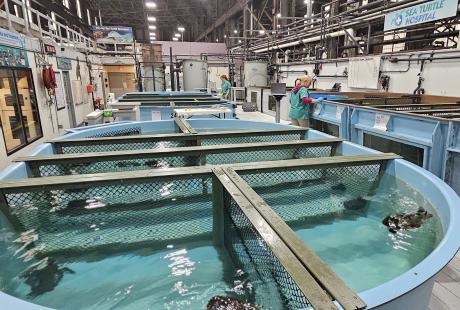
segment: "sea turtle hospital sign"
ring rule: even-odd
[[[458,5],[458,0],[436,0],[417,5],[389,13],[385,17],[385,22],[384,31],[386,31],[413,26],[419,24],[430,22],[449,17],[456,16]]]

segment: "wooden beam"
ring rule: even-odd
[[[307,247],[305,244],[271,207],[232,169],[227,167],[224,171],[228,177],[238,188],[241,192],[253,205],[261,215],[302,263],[313,276],[318,283],[346,310],[350,310],[365,309],[367,306],[354,291],[349,288],[321,259],[316,253]]]

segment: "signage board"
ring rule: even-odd
[[[56,54],[56,50],[55,46],[47,44],[44,44],[45,52],[46,54],[50,55],[54,55]]]
[[[384,31],[388,31],[412,26],[454,16],[457,14],[458,0],[435,0],[429,2],[405,8],[385,15]]]
[[[16,47],[21,48],[25,48],[25,36],[3,29],[0,28],[0,45],[4,45]]]
[[[72,70],[72,63],[71,59],[64,57],[56,57],[57,61],[57,68],[61,70],[68,71]]]
[[[391,115],[380,114],[376,114],[375,117],[374,128],[383,131],[388,131],[388,125],[391,117],[389,116]]]
[[[3,46],[0,45],[0,65],[2,66],[15,67],[29,67],[29,64],[27,55],[26,51],[25,51],[21,49]]]
[[[93,34],[95,39],[97,43],[102,44],[132,44],[134,41],[133,30],[131,27],[115,26],[92,26]]]

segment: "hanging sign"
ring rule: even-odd
[[[0,45],[0,65],[4,66],[15,67],[29,67],[29,64],[27,54],[25,51],[17,48],[8,47]]]
[[[313,115],[317,116],[320,115],[320,114],[322,110],[322,106],[323,108],[322,104],[316,103],[318,104],[315,104],[313,111]]]
[[[59,110],[64,109],[66,104],[63,86],[63,85],[60,72],[55,72],[56,84],[57,86],[55,90],[55,94],[56,106],[57,110]]]
[[[71,59],[64,57],[56,57],[57,61],[57,68],[61,70],[68,71],[72,70],[72,63]]]
[[[345,108],[341,106],[337,106],[336,114],[336,118],[337,120],[341,120],[342,119],[342,115],[345,109]]]
[[[385,17],[384,31],[386,31],[408,27],[420,24],[454,16],[457,14],[458,0],[435,0],[426,3],[417,5],[389,13]]]
[[[376,113],[375,118],[374,128],[380,130],[384,131],[388,131],[388,124],[390,120],[390,115],[381,114],[377,114]]]
[[[22,35],[3,29],[0,28],[0,45],[5,45],[12,46],[20,48],[25,48],[25,37]]]
[[[131,27],[113,26],[92,26],[93,33],[97,43],[102,44],[132,44],[134,41],[133,29]]]
[[[55,46],[47,44],[44,44],[45,52],[46,54],[50,55],[54,55],[56,54],[56,50]]]

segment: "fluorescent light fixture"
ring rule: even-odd
[[[178,27],[178,31],[183,32],[185,31],[185,28],[183,27]]]
[[[172,39],[173,41],[177,41],[180,40],[176,37],[173,37]]]
[[[176,33],[173,35],[177,38],[181,37],[181,34],[177,33]]]
[[[155,25],[149,25],[149,29],[154,30],[158,29],[157,28]]]
[[[146,7],[150,9],[153,9],[157,7],[156,3],[149,1],[145,3]]]
[[[156,17],[152,16],[149,16],[147,17],[148,21],[152,22],[156,22],[157,18],[156,20]]]
[[[156,36],[156,33],[154,32],[150,32],[150,36]]]
[[[237,34],[239,32],[236,30],[234,30],[234,34]]]
[[[264,33],[265,35],[265,31],[263,30],[259,30],[259,34],[263,35]]]
[[[238,43],[242,43],[242,40],[238,40]]]

